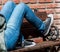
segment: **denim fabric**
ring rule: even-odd
[[[25,17],[31,24],[32,22],[32,26],[33,25],[39,30],[44,30],[45,29],[45,25],[42,20],[37,17],[33,12],[26,4],[22,3],[21,3],[17,5],[13,2],[12,1],[8,1],[4,6],[1,11],[0,13],[5,16],[7,24],[7,27],[5,31],[5,41],[7,49],[12,49],[15,45],[18,38],[19,37],[19,33],[21,33],[20,31],[22,22],[23,22],[23,18]],[[24,40],[24,36],[21,34],[20,35],[22,35],[23,39],[22,37],[22,42]]]

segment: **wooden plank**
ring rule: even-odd
[[[44,48],[56,46],[60,45],[60,38],[59,40],[53,41],[45,41],[41,43],[39,43],[36,45],[32,47],[24,48],[12,51],[9,52],[28,52],[26,51],[30,52],[29,51],[39,50]],[[32,50],[32,48],[33,48],[33,49]]]

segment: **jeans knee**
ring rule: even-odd
[[[14,5],[16,4],[12,1],[7,1],[6,4],[10,5]]]
[[[22,2],[19,4],[17,4],[23,8],[27,7],[26,6],[26,4]]]

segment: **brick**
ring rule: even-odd
[[[54,17],[56,20],[59,19],[60,19],[60,14],[55,14]]]
[[[47,14],[54,13],[56,11],[53,9],[40,9],[37,11],[42,12],[46,12]]]
[[[48,3],[47,5],[46,3],[46,8],[55,8],[53,9],[57,8],[60,8],[60,3]]]
[[[47,14],[50,14],[55,12],[54,9],[46,9]]]
[[[49,3],[51,4],[46,4],[46,8],[60,8],[60,3]]]
[[[2,0],[0,0],[0,4],[2,4]]]
[[[54,20],[54,24],[56,25],[60,25],[60,19],[56,19],[58,20]]]
[[[58,28],[60,32],[60,25],[56,25],[54,26],[58,27]]]
[[[51,0],[38,0],[38,2],[43,3],[41,2],[45,3],[43,2],[48,2],[48,3],[53,1]]]
[[[60,13],[60,8],[56,8],[54,9],[46,9],[46,11],[48,14],[51,13]]]
[[[48,9],[44,10],[42,9],[39,11],[45,11],[49,14],[50,13],[60,13],[60,8],[57,8],[53,9]]]
[[[20,2],[29,3],[36,3],[37,0],[23,0]]]
[[[56,8],[60,8],[60,3],[56,3]]]
[[[39,8],[46,8],[46,5],[44,4],[29,4],[30,8],[34,9]]]
[[[42,12],[46,12],[46,10],[44,9],[40,9],[37,11]]]
[[[20,0],[13,0],[16,4],[21,2],[20,1]]]
[[[28,3],[30,1],[28,0],[21,0],[20,2]]]
[[[0,6],[0,11],[2,8],[2,6]]]
[[[19,3],[21,1],[19,0],[10,0],[13,1],[16,3]],[[4,4],[9,0],[4,0],[3,3]]]
[[[57,8],[60,8],[60,3],[49,3],[51,4],[46,4],[46,8],[55,8],[53,9]]]
[[[60,13],[60,8],[56,8],[55,10],[54,8],[55,13]]]
[[[55,0],[55,2],[60,2],[60,0]]]
[[[52,3],[48,3],[50,4],[46,4],[46,8],[55,8],[59,5],[55,3],[56,4]]]
[[[9,0],[3,0],[2,3],[4,4]]]

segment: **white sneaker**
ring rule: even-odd
[[[36,43],[30,40],[25,40],[24,43],[25,46],[23,47],[31,47],[36,45]]]
[[[45,37],[47,34],[48,34],[52,24],[53,24],[53,14],[49,14],[48,17],[44,22],[46,26],[45,25],[45,29],[43,33]]]

